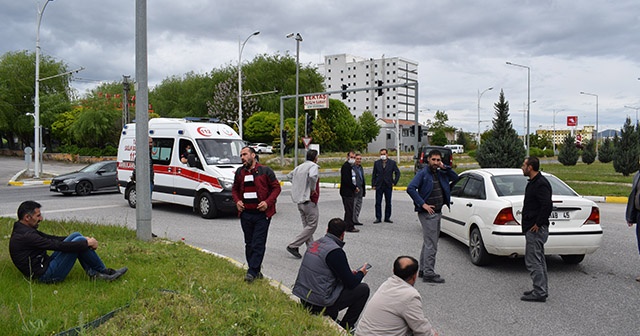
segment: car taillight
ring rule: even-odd
[[[494,225],[520,225],[517,221],[513,215],[512,209],[510,206],[509,208],[505,208],[500,211],[497,215],[494,221]]]
[[[419,161],[420,163],[424,163],[424,152],[421,152],[420,157],[420,161]]]
[[[592,208],[591,212],[589,216],[583,224],[585,225],[592,224],[600,224],[600,217],[599,208],[597,207],[592,207]]]

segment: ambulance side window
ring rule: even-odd
[[[171,156],[173,148],[174,140],[173,138],[154,138],[154,146],[152,150],[151,157],[154,164],[169,165],[171,161]]]

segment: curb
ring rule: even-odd
[[[26,170],[25,168],[17,173],[12,177],[8,183],[8,185],[13,186],[39,185],[48,185],[52,184],[50,179],[38,180],[30,179],[18,181],[18,179]]]

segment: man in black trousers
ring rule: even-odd
[[[344,221],[346,224],[346,232],[359,232],[359,229],[355,228],[353,220],[354,204],[355,195],[359,190],[356,185],[355,174],[352,168],[355,163],[355,158],[356,156],[354,151],[349,151],[347,155],[347,161],[341,166],[341,173],[340,194],[342,198],[344,210]]]
[[[384,222],[393,223],[391,219],[391,208],[392,210],[391,200],[393,188],[398,182],[400,178],[400,171],[395,161],[388,158],[387,149],[380,149],[380,159],[375,161],[372,174],[372,187],[375,191],[375,213],[376,219],[373,223],[380,223],[382,215],[382,198],[384,195],[385,201],[385,205]]]

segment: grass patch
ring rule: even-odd
[[[62,236],[74,231],[96,237],[101,242],[98,252],[108,268],[129,267],[129,272],[120,279],[113,282],[91,281],[77,263],[64,282],[56,284],[43,284],[26,280],[12,263],[8,251],[9,238],[15,219],[0,218],[0,288],[0,322],[3,334],[12,335],[20,334],[37,335],[53,334],[83,325],[121,307],[129,305],[97,329],[90,330],[91,335],[341,335],[329,326],[324,318],[310,314],[280,290],[269,285],[267,280],[258,280],[249,285],[243,281],[245,271],[220,258],[201,252],[182,243],[163,240],[145,242],[137,240],[134,231],[121,227],[88,224],[71,221],[44,221],[40,227],[45,232]]]

